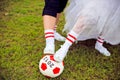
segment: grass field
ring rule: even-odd
[[[44,4],[44,0],[4,0],[2,1],[0,0],[0,80],[48,80],[47,78],[42,75],[39,71],[38,65],[41,58],[43,54],[43,51],[45,44],[44,34],[42,21],[42,17],[41,15]],[[120,45],[112,46],[108,44],[104,44],[109,50],[111,52],[111,56],[110,57],[106,57],[102,55],[97,51],[94,48],[94,46],[95,40],[87,40],[73,45],[70,49],[66,58],[65,59],[65,68],[63,74],[58,77],[54,79],[49,79],[52,80],[120,80]],[[65,22],[64,21],[64,14],[60,19],[59,27],[58,27],[57,31],[66,37],[65,33],[61,32]],[[63,43],[64,42],[60,42],[56,41],[56,51]]]

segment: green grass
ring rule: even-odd
[[[44,34],[42,20],[42,15],[41,17],[43,7],[44,5],[44,0],[5,0],[0,2],[2,5],[0,8],[0,59],[0,80],[48,80],[47,78],[42,75],[39,71],[38,65],[41,58],[43,54],[43,51],[45,44]],[[74,44],[70,49],[65,59],[65,68],[63,73],[58,77],[54,79],[49,79],[52,80],[119,80],[120,78],[120,45],[113,46],[106,44],[105,45],[110,51],[113,54],[109,57],[106,57],[102,55],[94,49],[94,40],[87,40],[89,41],[84,41],[77,44]],[[60,20],[59,26],[57,30],[57,31],[61,33],[64,23],[64,18],[63,14]],[[60,42],[56,41],[56,49],[59,49],[63,42]]]

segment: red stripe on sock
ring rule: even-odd
[[[98,39],[103,40],[105,40],[99,37],[98,38]]]
[[[53,37],[54,39],[54,36],[47,36],[44,38],[49,38]]]
[[[70,40],[72,39],[67,38],[66,39],[72,43],[75,41]]]
[[[45,35],[50,34],[54,34],[54,32],[46,32]]]
[[[98,40],[96,40],[100,43],[104,43],[102,41]]]
[[[76,39],[76,37],[72,36],[74,35],[69,34],[68,35],[74,39],[75,41]]]

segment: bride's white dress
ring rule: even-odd
[[[64,27],[64,31],[70,32],[69,31],[74,28],[77,24],[77,27],[73,29],[77,29],[75,30],[78,31],[80,30],[78,40],[83,40],[95,38],[95,39],[99,36],[100,36],[108,43],[113,44],[111,45],[119,44],[120,42],[120,0],[69,0],[70,4],[68,6],[65,11],[65,15],[66,23]],[[82,26],[81,26],[81,22],[84,25]],[[80,29],[82,28],[80,27],[84,27],[84,29]]]

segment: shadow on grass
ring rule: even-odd
[[[111,57],[110,61],[111,65],[115,66],[111,69],[114,70],[111,72],[114,72],[107,76],[110,76],[110,79],[108,77],[108,80],[116,80],[120,80],[120,52],[119,54],[120,50],[120,44],[116,45],[111,45],[107,43],[104,43],[104,45],[111,53],[110,59]],[[73,45],[70,49],[71,51],[77,49],[78,47],[78,49],[82,46],[87,47],[85,48],[94,50],[95,49],[95,45],[96,41],[95,39],[89,39],[91,40],[80,41],[76,44]],[[105,66],[104,69],[105,69],[109,68]],[[101,59],[105,59],[103,58],[101,57]],[[98,50],[97,53],[99,54]],[[109,60],[108,58],[107,60]]]

